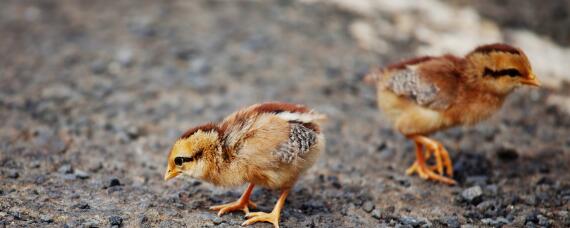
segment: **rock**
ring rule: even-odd
[[[482,198],[483,192],[480,186],[477,185],[466,189],[462,191],[461,195],[463,199],[470,203],[475,204],[479,202],[480,202],[481,198]]]
[[[75,170],[74,173],[75,177],[79,179],[87,179],[91,176],[86,172],[81,170]]]
[[[416,218],[408,216],[403,216],[399,218],[400,223],[402,223],[404,225],[408,225],[413,227],[417,227],[425,223],[424,221],[419,220]]]
[[[562,224],[566,226],[570,226],[570,213],[567,211],[560,211],[556,214],[558,215],[560,221],[562,221]]]
[[[180,48],[182,49],[177,49],[173,51],[177,59],[182,60],[186,60],[184,61],[190,60],[190,59],[198,54],[198,51],[194,49],[188,48]]]
[[[77,207],[75,208],[86,210],[91,208],[89,204],[87,203],[82,202],[82,203],[77,204],[73,207]]]
[[[44,223],[52,223],[53,221],[53,216],[45,214],[42,214],[40,217],[40,221]]]
[[[498,149],[496,153],[498,158],[503,161],[511,161],[515,160],[519,157],[518,153],[514,148],[502,147]]]
[[[460,223],[459,220],[457,216],[451,216],[443,219],[444,224],[445,224],[450,228],[458,228],[460,227]]]
[[[67,164],[60,166],[58,170],[59,173],[65,174],[69,174],[73,173],[73,169],[71,165]]]
[[[537,216],[538,220],[538,224],[543,227],[548,227],[550,226],[550,222],[549,219],[542,215],[539,215]]]
[[[109,224],[113,226],[113,225],[120,226],[121,226],[123,222],[123,218],[119,216],[112,216],[108,218]]]
[[[378,208],[376,208],[371,212],[371,216],[376,219],[380,219],[382,218],[382,214],[380,209]]]
[[[539,221],[538,217],[538,213],[535,211],[528,213],[525,218],[525,224],[530,222],[531,223],[535,223],[536,225]]]
[[[7,175],[8,178],[17,179],[19,176],[19,174],[17,170],[8,170]]]
[[[120,186],[121,184],[118,178],[114,177],[112,178],[111,178],[109,182],[108,187]]]
[[[224,221],[219,217],[217,216],[213,218],[212,221],[214,225],[218,225],[222,223]]]
[[[108,64],[104,61],[99,59],[92,62],[90,68],[91,68],[91,72],[95,74],[105,74],[103,73],[107,72],[107,68]]]
[[[375,207],[375,206],[371,201],[367,201],[363,204],[362,209],[368,213],[370,213]]]
[[[130,66],[133,62],[133,53],[132,49],[128,48],[120,48],[116,55],[116,59],[122,66],[126,67]]]
[[[506,219],[503,217],[498,217],[497,219],[493,219],[487,218],[481,220],[482,223],[488,225],[496,227],[501,227],[503,225],[510,224],[510,222]]]

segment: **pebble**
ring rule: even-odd
[[[60,166],[58,170],[59,173],[65,174],[69,174],[73,173],[73,169],[71,165],[67,164]]]
[[[403,216],[399,218],[400,223],[402,223],[404,225],[409,225],[413,227],[417,227],[425,223],[424,221],[419,220],[416,218],[408,216]]]
[[[515,160],[519,157],[518,153],[514,148],[502,147],[498,149],[496,153],[498,158],[503,161],[511,161]]]
[[[473,204],[477,203],[481,200],[483,193],[483,192],[480,186],[477,185],[466,189],[462,191],[461,195],[463,199],[470,203],[474,203]]]
[[[538,215],[537,217],[539,221],[538,222],[539,225],[545,227],[549,227],[550,223],[549,219],[542,215]]]
[[[525,224],[530,222],[531,223],[538,223],[539,221],[538,217],[538,213],[535,211],[528,213],[525,218]]]
[[[19,174],[17,170],[8,170],[7,176],[8,178],[17,179],[19,176]]]
[[[81,170],[75,170],[74,173],[75,177],[79,179],[87,179],[91,176],[86,172]]]
[[[456,216],[452,216],[444,218],[444,223],[450,228],[458,228],[460,227],[460,223],[458,217]]]
[[[108,187],[120,186],[121,184],[118,178],[114,177],[110,179]]]
[[[52,223],[53,221],[53,217],[50,215],[49,215],[44,214],[40,216],[40,218],[41,222],[48,223]]]
[[[90,69],[91,67],[91,72],[95,74],[104,74],[107,70],[107,64],[105,61],[101,60],[96,60],[91,64]]]
[[[482,223],[488,225],[492,226],[499,227],[503,225],[510,224],[510,222],[506,219],[503,217],[499,217],[495,219],[486,218],[481,220]]]
[[[374,208],[376,209],[372,210],[371,215],[373,218],[377,219],[381,219],[382,215],[381,210],[378,208]]]
[[[89,204],[87,203],[80,203],[74,206],[79,209],[83,209],[86,210],[91,208]]]
[[[375,207],[375,206],[371,201],[367,201],[363,204],[362,209],[368,213],[372,212],[372,211]]]
[[[567,211],[560,211],[559,210],[558,215],[560,218],[560,219],[564,225],[569,226],[570,226],[570,213]]]
[[[219,217],[214,217],[212,220],[213,224],[218,225],[222,223],[224,221]]]
[[[110,224],[110,225],[114,225],[121,226],[123,222],[123,218],[119,216],[112,216],[108,218],[108,220]]]

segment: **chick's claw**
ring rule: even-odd
[[[242,223],[242,226],[246,226],[259,222],[268,222],[273,224],[275,228],[279,227],[278,221],[279,223],[279,217],[280,217],[279,213],[274,212],[270,213],[260,212],[254,212],[250,213],[247,213],[245,217],[249,219]]]
[[[255,209],[257,207],[256,204],[249,200],[246,201],[241,199],[234,202],[229,203],[210,207],[211,210],[214,210],[219,211],[217,216],[221,216],[226,213],[240,210],[247,214],[248,212],[249,214],[249,208]]]
[[[406,170],[406,174],[409,175],[416,173],[423,179],[430,180],[432,180],[451,185],[455,185],[456,183],[453,179],[445,177],[441,175],[439,175],[432,171],[432,168],[426,166],[425,163],[421,164],[416,161],[411,167]]]

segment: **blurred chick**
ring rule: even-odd
[[[489,117],[501,107],[507,95],[521,85],[539,86],[539,82],[533,72],[528,59],[521,49],[505,44],[496,43],[478,47],[463,58],[450,55],[435,57],[426,56],[411,59],[390,65],[383,69],[375,70],[368,74],[365,79],[369,82],[373,82],[377,85],[378,105],[393,123],[395,128],[407,137],[415,142],[416,150],[416,162],[405,172],[409,175],[417,172],[421,178],[438,181],[452,185],[456,183],[453,179],[447,177],[453,177],[453,168],[448,153],[441,143],[427,137],[431,133],[448,128],[460,125],[472,125]],[[435,167],[428,167],[425,162],[433,153],[435,160]],[[425,145],[427,152],[425,157],[422,149]]]
[[[319,125],[326,117],[301,105],[274,102],[253,105],[230,115],[219,124],[207,124],[193,128],[184,133],[174,144],[168,157],[168,164],[164,179],[169,180],[181,174],[204,180],[219,186],[238,186],[246,183],[250,183],[242,196],[237,201],[209,208],[218,211],[220,216],[227,212],[240,210],[245,212],[248,219],[241,225],[248,225],[258,222],[269,222],[278,227],[279,217],[287,196],[290,190],[301,174],[314,164],[320,153],[324,148],[325,140]],[[281,194],[274,208],[271,213],[257,212],[250,213],[248,209],[257,207],[249,198],[255,185],[259,185],[268,188],[281,190]]]

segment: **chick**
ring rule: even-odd
[[[253,105],[232,114],[217,124],[207,124],[193,128],[184,133],[174,144],[168,157],[168,164],[164,179],[168,180],[183,174],[206,181],[218,186],[231,187],[249,183],[248,187],[237,201],[209,208],[218,211],[219,217],[225,213],[240,210],[245,212],[248,219],[241,225],[248,225],[258,222],[270,222],[277,228],[280,214],[290,190],[301,174],[314,164],[320,153],[324,150],[325,140],[320,128],[320,124],[326,117],[301,105],[274,102]],[[249,200],[255,185],[281,190],[281,194],[274,208],[271,213],[257,212],[250,213],[248,208],[256,208],[255,204]]]
[[[463,58],[450,55],[435,57],[426,56],[411,59],[390,65],[385,68],[374,70],[366,76],[365,80],[375,83],[377,88],[378,105],[392,122],[396,130],[415,142],[416,150],[416,162],[405,172],[409,175],[418,173],[421,178],[433,180],[452,185],[456,183],[453,179],[448,178],[453,176],[453,169],[451,160],[446,150],[441,143],[427,137],[431,133],[448,128],[460,125],[472,125],[489,117],[501,107],[507,96],[516,88],[522,85],[539,86],[539,82],[532,70],[528,59],[521,49],[505,44],[496,43],[477,47]],[[433,153],[435,160],[435,167],[428,167],[426,161]],[[422,150],[426,147],[426,157]]]

